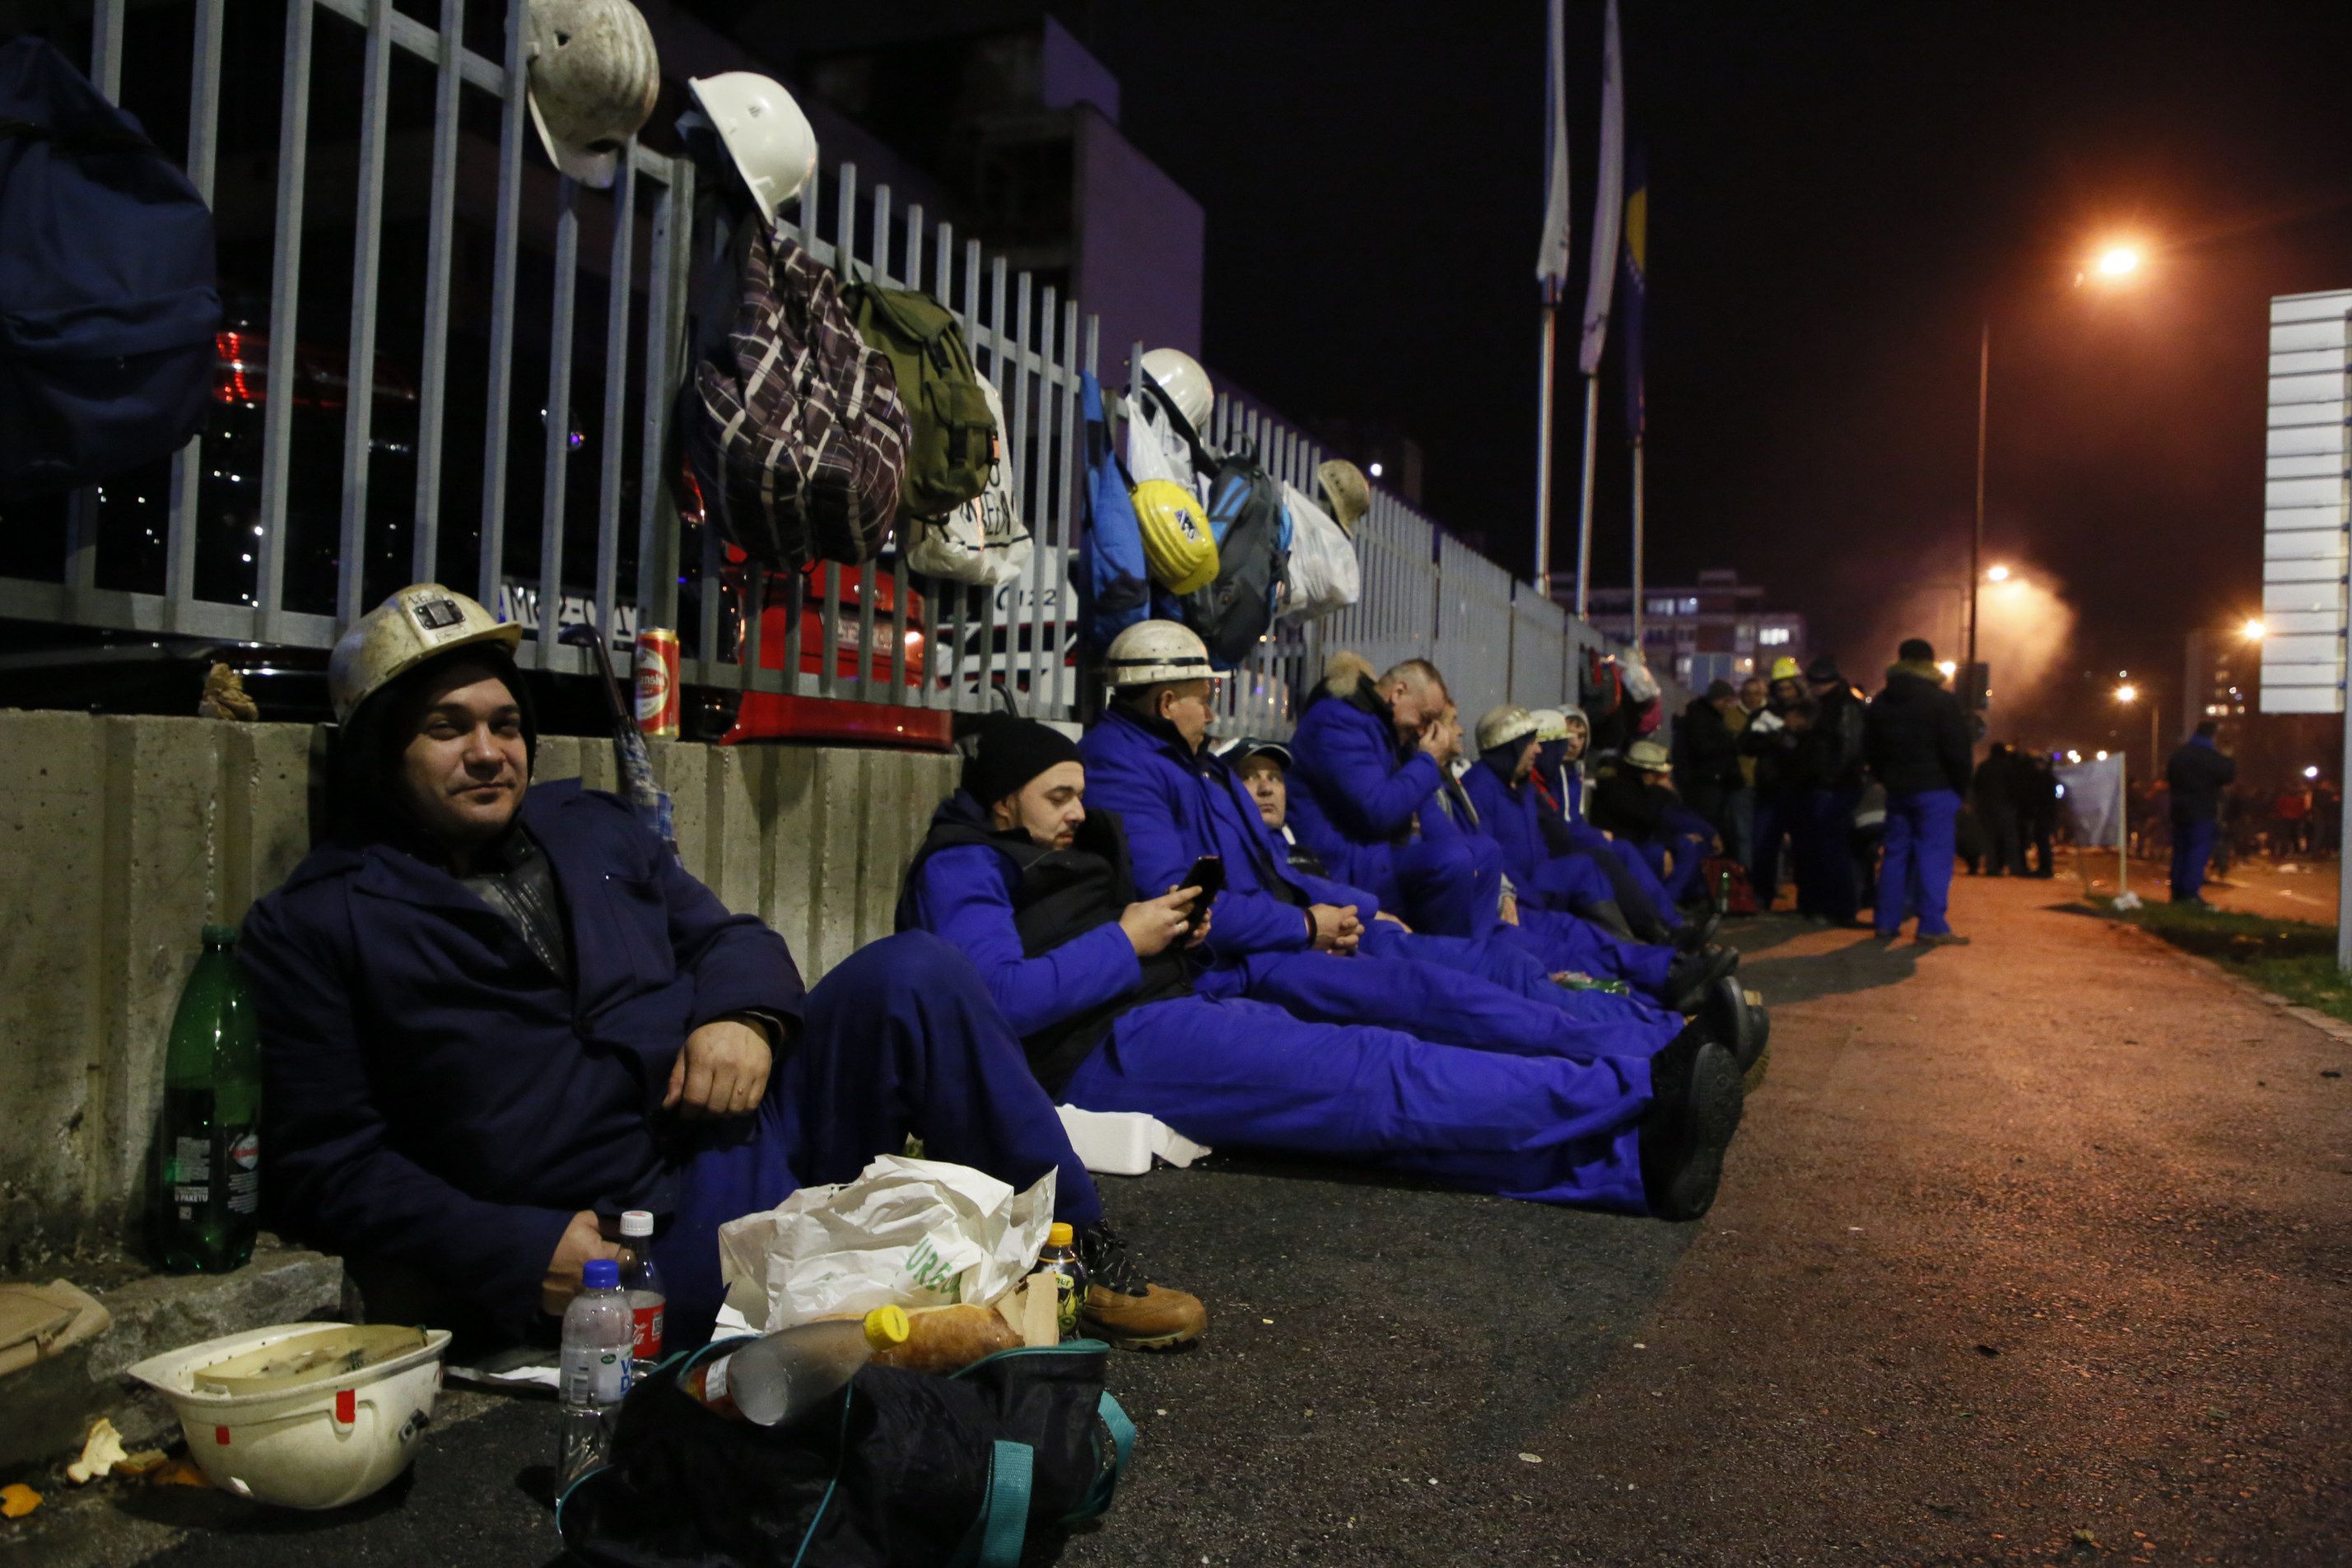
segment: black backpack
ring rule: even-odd
[[[1065,1527],[1107,1512],[1131,1452],[1136,1429],[1103,1385],[1108,1346],[1094,1339],[997,1353],[948,1377],[866,1365],[842,1393],[795,1422],[770,1428],[716,1415],[677,1386],[688,1368],[740,1339],[674,1357],[631,1389],[616,1423],[609,1464],[575,1483],[558,1503],[558,1524],[568,1549],[595,1568],[1016,1568],[1026,1545],[1038,1555]]]
[[[54,47],[25,35],[0,44],[0,495],[60,489],[98,482],[178,449],[196,432],[207,412],[220,319],[212,214],[184,173],[153,145],[134,118],[110,104]]]
[[[1208,513],[1218,548],[1219,573],[1212,582],[1180,600],[1183,622],[1204,641],[1213,666],[1231,670],[1245,662],[1275,619],[1287,579],[1288,528],[1279,488],[1260,463],[1254,444],[1243,439],[1218,464],[1210,487]]]

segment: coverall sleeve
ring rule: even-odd
[[[1143,769],[1117,756],[1097,756],[1087,762],[1087,797],[1118,814],[1127,837],[1139,896],[1156,897],[1182,883],[1195,859],[1216,849],[1198,834],[1185,831],[1160,783]],[[1305,911],[1263,892],[1230,890],[1214,900],[1206,953],[1221,959],[1263,953],[1300,950],[1311,946],[1312,935]]]
[[[1422,806],[1438,790],[1443,779],[1437,762],[1419,751],[1402,768],[1391,772],[1391,753],[1382,738],[1355,725],[1333,724],[1320,727],[1313,748],[1298,750],[1295,766],[1307,775],[1318,804],[1347,837],[1358,842],[1387,841],[1405,831]]]
[[[785,1021],[791,1033],[797,1037],[803,1009],[804,986],[784,939],[754,915],[730,914],[715,894],[665,851],[654,855],[656,875],[667,908],[670,940],[678,969],[695,978],[696,993],[688,1032],[717,1019],[745,1010],[768,1013]]]
[[[330,931],[265,901],[247,915],[239,946],[240,962],[250,980],[263,1050],[265,1134],[271,1211],[275,1221],[328,1250],[379,1256],[411,1267],[469,1298],[520,1336],[538,1317],[540,1282],[572,1214],[569,1210],[488,1201],[470,1197],[390,1146],[373,1084],[347,967]]]
[[[962,952],[981,973],[993,1000],[1019,1036],[1026,1037],[1118,998],[1141,984],[1141,964],[1124,931],[1113,921],[1034,957],[1026,956],[997,852],[982,845],[965,845],[939,851],[925,862],[916,884],[917,913],[921,926]]]

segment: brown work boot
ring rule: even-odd
[[[1081,1233],[1078,1245],[1080,1260],[1088,1271],[1088,1290],[1077,1318],[1081,1330],[1120,1349],[1169,1350],[1197,1338],[1207,1326],[1202,1302],[1191,1294],[1147,1282],[1124,1243],[1105,1219]]]

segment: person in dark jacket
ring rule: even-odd
[[[1700,871],[1716,841],[1716,830],[1677,797],[1670,783],[1671,761],[1666,748],[1653,740],[1632,742],[1612,772],[1598,781],[1593,789],[1592,820],[1596,827],[1637,847],[1670,900],[1681,905],[1701,895]]]
[[[2042,752],[2021,753],[2024,764],[2020,769],[2019,832],[2022,849],[2032,854],[2032,875],[2044,880],[2054,876],[2053,841],[2058,812],[2059,798],[2053,758]]]
[[[1717,680],[1686,707],[1675,733],[1673,755],[1673,777],[1681,803],[1721,835],[1727,845],[1732,840],[1729,813],[1732,797],[1743,785],[1738,734],[1732,727],[1731,716],[1740,708],[1737,690],[1727,681]]]
[[[470,1349],[549,1339],[589,1260],[617,1257],[616,1222],[625,1209],[652,1210],[673,1344],[706,1338],[721,1299],[717,1226],[774,1206],[803,1184],[844,1181],[917,1132],[931,1152],[1024,1186],[1055,1172],[1056,1207],[1116,1275],[1118,1259],[1095,1188],[971,964],[940,940],[919,933],[862,948],[806,995],[786,944],[755,917],[730,914],[618,799],[570,782],[531,783],[537,734],[510,657],[520,631],[436,584],[418,584],[359,622],[338,647],[329,680],[341,727],[337,762],[345,837],[316,850],[247,914],[240,950],[259,1019],[273,1223],[345,1260],[376,1320],[450,1326]],[[1119,1317],[1108,1297],[1089,1296],[1088,1312]]]
[[[2236,777],[2235,760],[2218,750],[2218,724],[2206,719],[2168,761],[2167,772],[2173,844],[2170,869],[2171,901],[2207,908],[2201,891],[2212,853],[2222,794]]]
[[[1876,935],[1887,940],[1898,936],[1907,910],[1916,911],[1916,941],[1930,946],[1966,944],[1967,939],[1951,931],[1947,915],[1955,854],[1955,822],[1970,773],[1973,752],[1966,718],[1958,701],[1946,688],[1930,643],[1916,637],[1902,643],[1883,690],[1869,704],[1864,721],[1864,750],[1869,768],[1886,792],[1885,831],[1874,911]]]
[[[1814,710],[1794,658],[1782,657],[1773,664],[1766,706],[1751,715],[1738,739],[1742,757],[1754,765],[1752,824],[1748,867],[1750,884],[1759,913],[1769,913],[1778,900],[1785,861],[1791,857],[1805,790],[1804,744]]]
[[[1859,888],[1852,846],[1855,812],[1864,787],[1863,703],[1830,655],[1816,656],[1805,673],[1813,715],[1798,745],[1806,782],[1792,845],[1797,873],[1799,911],[1821,925],[1853,925],[1860,905]]]
[[[1988,835],[1990,846],[1985,874],[1999,876],[2025,873],[2021,835],[2021,797],[2025,782],[2017,750],[2010,742],[1997,742],[1975,771],[1972,781],[1973,804]]]
[[[1033,1051],[1045,1040],[1055,1061],[1077,1058],[1061,1090],[1069,1103],[1087,1110],[1148,1113],[1190,1138],[1369,1162],[1454,1186],[1523,1199],[1687,1219],[1706,1211],[1739,1113],[1738,1064],[1699,1024],[1675,1029],[1663,1048],[1638,1057],[1517,1052],[1436,1043],[1392,1026],[1306,1021],[1270,1003],[1209,990],[1198,956],[1214,947],[1231,894],[1218,896],[1206,915],[1200,945],[1186,946],[1195,888],[1139,900],[1117,812],[1086,803],[1089,769],[1070,758],[1012,783],[1050,750],[1034,721],[1000,717],[982,727],[962,789],[944,805],[908,874],[899,922],[933,932],[968,955]]]

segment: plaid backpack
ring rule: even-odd
[[[733,329],[696,364],[681,396],[680,423],[708,512],[729,542],[772,567],[791,570],[820,559],[856,565],[878,556],[898,508],[908,441],[908,423],[888,361],[863,340],[842,305],[835,277],[788,235],[754,222],[744,225]]]

